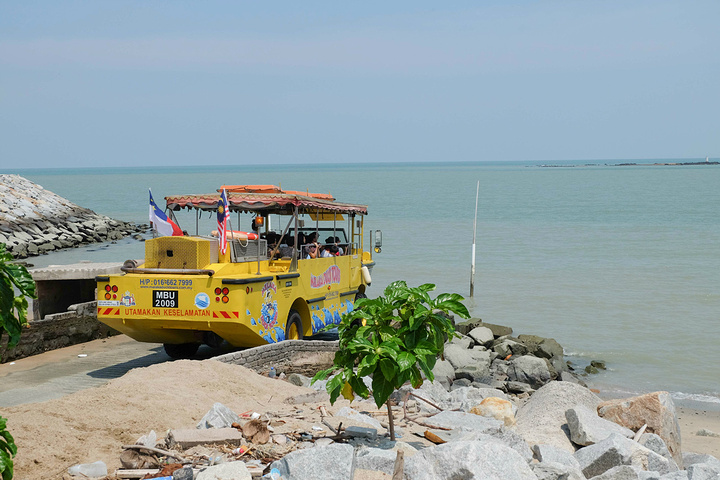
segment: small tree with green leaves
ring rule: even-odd
[[[22,327],[27,321],[28,298],[36,298],[36,286],[32,277],[24,266],[12,263],[13,257],[6,249],[6,245],[0,242],[0,338],[3,332],[7,332],[9,339],[8,347],[12,348],[18,344],[21,335]],[[14,469],[13,458],[18,451],[12,436],[6,428],[7,420],[0,416],[0,473],[2,480],[9,480],[13,478]]]
[[[378,408],[386,402],[390,419],[390,434],[394,441],[393,420],[389,398],[393,392],[409,381],[415,389],[423,383],[422,373],[429,381],[434,381],[433,369],[439,355],[443,354],[446,338],[455,334],[454,324],[448,314],[453,313],[465,318],[469,317],[468,309],[460,302],[464,299],[459,294],[440,294],[434,299],[427,293],[435,289],[435,285],[427,284],[412,288],[403,281],[395,281],[386,288],[383,296],[373,299],[357,299],[354,310],[344,315],[338,327],[339,339],[339,348],[335,355],[333,367],[319,372],[313,377],[313,382],[327,378],[331,373],[338,372],[327,384],[327,391],[333,404],[341,394],[350,401],[356,395],[367,399],[371,393]],[[361,378],[366,376],[372,377],[372,393]]]
[[[24,266],[12,263],[13,257],[6,249],[5,244],[0,243],[0,337],[5,330],[9,337],[8,347],[15,347],[19,341],[23,326],[27,321],[28,298],[36,298],[36,286],[32,277]]]
[[[17,454],[17,449],[12,436],[6,428],[6,419],[0,416],[0,473],[2,480],[9,480],[13,478],[14,469],[13,458]]]

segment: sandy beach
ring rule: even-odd
[[[716,411],[702,410],[696,410],[684,407],[676,407],[678,420],[681,428],[682,446],[683,451],[709,454],[720,459],[720,412]],[[698,435],[698,432],[706,430],[717,436]]]

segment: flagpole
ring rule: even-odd
[[[476,237],[477,215],[478,206],[479,190],[479,181],[477,182],[476,199],[474,225],[473,240],[472,247],[471,268],[470,291],[470,297],[474,297],[474,289],[475,267],[476,245]]]
[[[232,232],[231,221],[231,217],[229,207],[229,200],[227,200],[227,194],[224,189],[222,193],[225,193],[226,203],[225,205],[226,211],[225,213],[227,221],[226,232],[226,242],[227,240],[229,232]],[[235,261],[234,260],[233,255],[233,251],[232,242],[228,242],[228,247],[230,248],[230,252],[231,262]],[[232,238],[234,239],[234,235]]]
[[[153,238],[157,238],[157,234],[156,227],[153,221],[152,220],[153,216],[150,216],[150,224],[152,232]],[[149,192],[149,196],[151,200],[153,199],[151,189],[150,187],[148,188]],[[152,208],[152,204],[151,203],[150,208]]]

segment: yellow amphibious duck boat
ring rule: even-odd
[[[139,341],[163,344],[168,355],[174,358],[192,357],[202,343],[217,347],[224,340],[236,347],[248,347],[310,336],[326,326],[339,323],[342,315],[351,310],[356,299],[364,297],[374,263],[371,251],[380,252],[382,233],[369,231],[371,245],[364,245],[367,206],[336,202],[332,195],[289,191],[271,185],[253,186],[225,186],[230,213],[249,213],[255,217],[259,235],[228,234],[226,254],[220,253],[218,238],[210,235],[162,236],[145,241],[145,262],[139,265],[129,260],[122,267],[123,274],[97,277],[98,320]],[[221,194],[179,195],[165,197],[167,210],[217,211]],[[298,239],[316,233],[320,243],[332,236],[334,255],[323,258],[307,258]]]

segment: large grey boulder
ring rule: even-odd
[[[469,380],[470,379],[462,378],[456,378],[450,387],[449,391],[451,392],[457,389],[462,388],[469,387],[474,383]]]
[[[430,382],[426,380],[419,389],[411,389],[411,392],[421,398],[429,401],[442,408],[446,408],[445,405],[447,405],[451,398],[446,388],[437,380]],[[418,400],[418,405],[422,413],[437,413],[438,410],[422,400]]]
[[[494,336],[492,330],[484,326],[480,326],[475,328],[468,333],[468,336],[472,338],[477,345],[481,345],[487,347],[491,347],[494,340]]]
[[[680,471],[668,473],[669,474],[661,475],[658,480],[689,480],[688,473],[684,470],[680,470]],[[648,479],[646,480],[650,480],[652,479]]]
[[[285,380],[290,383],[294,385],[309,388],[311,384],[312,379],[306,376],[296,373],[290,373]]]
[[[584,405],[579,405],[566,411],[566,417],[571,436],[571,440],[576,444],[584,446],[591,445],[607,438],[610,434],[615,433],[625,436],[627,438],[633,438],[634,434],[631,430],[599,417],[594,409],[592,410]]]
[[[271,464],[271,468],[277,468],[284,480],[325,480],[333,478],[350,478],[354,451],[353,446],[346,444],[333,444],[327,446],[296,450]]]
[[[573,455],[567,451],[550,445],[537,444],[532,448],[535,458],[541,463],[559,463],[571,468],[574,469],[580,470],[580,465]]]
[[[455,373],[456,378],[468,379],[472,382],[487,383],[493,380],[490,371],[489,364],[471,364],[456,368]]]
[[[593,445],[580,449],[575,453],[575,457],[579,464],[584,475],[588,478],[592,478],[601,474],[615,467],[623,465],[629,465],[632,452],[625,443],[619,443],[614,440],[625,437],[614,435],[607,439]]]
[[[708,463],[698,463],[691,465],[687,468],[687,472],[689,480],[717,480],[720,476],[720,469]]]
[[[662,438],[655,434],[649,433],[643,433],[638,441],[639,444],[668,459],[674,461],[674,460]]]
[[[707,464],[715,468],[720,469],[720,460],[711,455],[707,454],[700,454],[692,452],[683,452],[683,462],[686,467],[697,464]]]
[[[483,322],[477,326],[483,326],[489,328],[494,334],[495,338],[499,338],[499,337],[512,335],[513,329],[510,327],[494,324]]]
[[[488,480],[536,480],[537,478],[525,460],[515,451],[494,441],[458,441],[444,444],[424,449],[411,458],[405,465],[405,475],[407,480],[454,480],[465,479]]]
[[[451,363],[454,369],[457,369],[468,366],[476,366],[489,370],[491,360],[490,359],[490,352],[476,349],[465,349],[456,344],[446,345],[444,353],[445,359]]]
[[[377,420],[369,415],[363,414],[354,409],[350,407],[343,407],[335,413],[334,417],[343,417],[351,420],[355,423],[363,423],[369,427],[375,428],[380,431],[384,430],[382,424]]]
[[[452,338],[449,343],[456,345],[464,349],[469,349],[474,345],[474,340],[470,337],[466,335],[460,334],[458,336]],[[447,343],[445,347],[447,349]]]
[[[536,355],[541,357],[550,359],[557,358],[563,359],[564,355],[564,350],[562,346],[555,340],[551,338],[546,338],[538,345],[538,349]]]
[[[527,442],[511,428],[503,427],[498,431],[490,430],[489,435],[496,440],[511,448],[519,454],[529,463],[533,461],[533,453]]]
[[[496,429],[492,428],[484,431],[488,433],[485,433],[479,430],[463,426],[449,430],[435,430],[431,432],[446,442],[473,441],[494,441],[499,443],[516,451],[524,459],[529,463],[533,460],[533,454],[526,442],[518,435],[510,429],[504,428]]]
[[[372,448],[366,447],[362,447],[357,450],[355,458],[355,467],[358,469],[370,470],[383,472],[389,475],[392,475],[394,470],[394,466],[397,456],[397,451],[389,449]]]
[[[579,469],[570,467],[561,463],[551,462],[543,462],[530,465],[538,480],[585,480],[586,478]]]
[[[660,391],[625,399],[604,401],[598,407],[599,416],[636,431],[646,424],[648,433],[655,433],[662,438],[676,463],[681,467],[683,466],[680,429],[676,414],[673,400],[668,392]]]
[[[221,428],[227,428],[231,427],[233,423],[242,423],[242,421],[238,415],[230,409],[222,404],[223,403],[216,402],[200,421],[197,426],[198,429]]]
[[[516,358],[513,358],[510,362],[508,370],[508,381],[515,381],[527,384],[536,389],[552,381],[552,376],[549,368],[547,362],[543,359],[536,357],[527,355]]]
[[[560,371],[559,374],[558,380],[565,381],[578,384],[584,387],[588,387],[587,386],[584,381],[582,381],[579,377],[572,373],[565,371]]]
[[[484,433],[489,433],[492,431],[498,432],[504,424],[503,422],[495,419],[464,412],[450,411],[443,411],[425,420],[425,423],[432,428],[445,428],[452,429],[466,427]]]
[[[511,355],[519,356],[526,355],[528,351],[527,347],[523,344],[509,337],[501,338],[495,340],[492,349],[497,353],[499,358],[504,359]]]
[[[517,422],[516,427],[519,434],[532,446],[536,444],[547,444],[571,452],[575,452],[575,447],[571,441],[565,413],[570,408],[581,404],[593,410],[600,402],[600,398],[589,390],[576,384],[556,381],[545,385],[536,391],[530,398],[526,404],[519,409],[516,418]]]
[[[469,318],[471,319],[464,320],[456,323],[455,328],[456,332],[462,335],[467,335],[470,331],[478,326],[484,325],[482,319],[478,318]]]
[[[467,412],[474,407],[481,403],[485,398],[494,397],[501,398],[505,400],[509,400],[507,395],[503,392],[497,389],[489,388],[480,388],[470,386],[453,389],[450,393],[450,402],[453,406],[455,408],[459,407],[462,411]],[[514,412],[517,410],[514,407]]]
[[[643,471],[641,468],[629,465],[621,465],[610,469],[603,473],[591,478],[594,480],[649,480],[648,476],[648,472]],[[659,479],[659,474],[653,474],[652,478]]]
[[[712,479],[717,480],[720,476],[720,460],[708,454],[700,454],[689,452],[683,452],[683,460],[687,470],[689,480],[701,480]]]
[[[662,475],[677,470],[676,465],[663,457],[633,441],[618,434],[611,434],[607,439],[579,450],[575,453],[575,457],[578,461],[584,474],[589,478],[601,474],[614,467],[622,465],[631,465],[647,471],[657,472]]]
[[[446,360],[438,360],[435,365],[432,371],[436,381],[440,382],[446,389],[449,389],[455,379],[455,371],[451,364]]]

